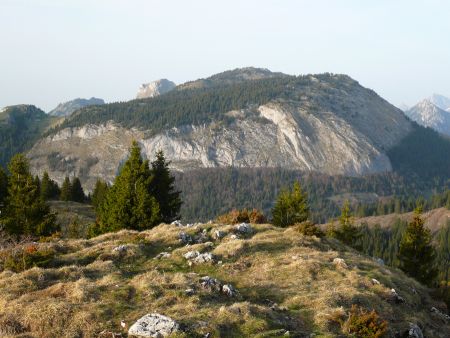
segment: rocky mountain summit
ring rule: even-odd
[[[161,79],[148,83],[142,84],[139,89],[136,97],[137,99],[150,98],[156,97],[160,95],[164,94],[172,90],[176,87],[175,83],[166,79]]]
[[[443,134],[450,135],[450,111],[444,109],[450,109],[450,100],[444,97],[435,95],[430,98],[423,100],[410,109],[405,112],[405,114],[418,123],[423,126],[432,128],[437,131]]]
[[[63,116],[63,117],[71,115],[75,111],[81,108],[94,105],[102,105],[106,103],[103,101],[105,100],[93,97],[89,99],[78,98],[73,100],[58,104],[59,105],[48,113],[48,114],[52,116]]]

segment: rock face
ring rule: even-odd
[[[165,337],[179,330],[179,324],[170,318],[156,313],[152,313],[144,316],[131,326],[128,332],[129,336],[146,337],[157,337],[155,338]]]
[[[141,85],[138,91],[136,98],[138,99],[155,97],[166,93],[172,90],[176,87],[175,83],[166,79],[162,79],[155,81]]]
[[[75,111],[79,109],[87,106],[96,105],[101,105],[105,104],[104,100],[102,99],[92,97],[92,98],[88,99],[78,98],[64,103],[60,103],[58,106],[48,113],[49,115],[56,116],[69,116]]]
[[[404,113],[419,124],[428,127],[432,128],[441,133],[448,135],[450,135],[450,111],[447,111],[434,104],[432,99],[425,99]],[[450,109],[450,106],[446,106],[445,102],[444,97],[437,98],[433,96],[435,102],[439,103],[443,107],[448,107],[445,109]]]

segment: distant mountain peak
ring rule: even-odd
[[[438,94],[434,93],[436,94],[432,94],[432,95],[428,100],[441,109],[446,111],[450,111],[450,98],[446,97],[442,95]]]
[[[84,107],[94,105],[101,105],[105,104],[104,100],[99,98],[91,97],[90,99],[78,98],[73,100],[58,104],[58,106],[48,113],[49,115],[56,116],[69,116],[75,111]]]
[[[404,113],[416,122],[426,127],[432,128],[441,133],[445,134],[450,135],[450,114],[447,110],[442,109],[434,103],[433,97],[437,98],[434,96],[423,100],[418,103],[413,107]]]
[[[137,99],[150,98],[158,96],[166,93],[172,90],[176,87],[175,83],[169,80],[165,79],[160,79],[149,83],[145,83],[141,85],[139,89],[136,97]]]

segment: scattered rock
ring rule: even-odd
[[[180,222],[182,221],[176,220],[172,222],[171,225],[175,225],[179,227],[183,227],[183,224]]]
[[[379,258],[374,258],[375,261],[380,265],[384,266],[385,264],[383,259]]]
[[[120,245],[114,248],[113,251],[114,252],[124,253],[125,252],[128,250],[128,245],[122,244],[124,245]]]
[[[233,234],[229,237],[232,239],[239,239],[239,237],[235,234]]]
[[[222,288],[222,283],[218,280],[214,278],[207,276],[200,278],[200,283],[201,287],[210,291],[221,292]]]
[[[252,234],[253,232],[253,230],[250,224],[248,223],[240,223],[235,226],[235,228],[237,232],[245,235],[248,234]]]
[[[198,251],[189,251],[183,255],[183,257],[189,260],[190,260],[199,256],[200,254],[200,252]]]
[[[233,286],[229,284],[226,284],[222,286],[222,293],[230,297],[235,297],[239,295],[239,293]]]
[[[380,285],[381,283],[377,280],[378,279],[372,278],[371,282],[372,280],[372,284],[376,285]]]
[[[215,230],[213,234],[213,237],[218,240],[220,240],[225,237],[227,233],[224,231],[219,230]]]
[[[156,313],[151,313],[153,314],[148,314],[142,317],[135,323],[129,328],[128,334],[132,336],[145,337],[165,337],[179,330],[179,324],[172,319],[163,315]]]
[[[199,251],[189,251],[182,256],[193,263],[199,263],[214,262],[214,256],[212,253],[208,252],[204,253],[200,253]]]
[[[333,262],[336,266],[346,269],[348,268],[348,266],[345,261],[344,259],[340,258],[334,258]]]
[[[424,336],[421,329],[418,325],[413,323],[409,323],[410,327],[409,331],[408,332],[408,337],[413,338],[424,338]]]
[[[206,230],[205,228],[204,230],[195,236],[194,241],[194,242],[199,244],[202,243],[208,242],[210,239]]]
[[[153,258],[156,259],[168,258],[172,255],[168,252],[162,252],[160,253]]]
[[[191,296],[195,294],[195,290],[191,288],[185,290],[185,294],[188,296]]]
[[[188,234],[184,232],[180,232],[178,236],[179,240],[182,244],[190,244],[194,243],[194,241],[192,237]]]
[[[395,289],[391,289],[390,292],[391,292],[391,296],[395,303],[404,303],[405,301],[405,299],[399,295],[398,294]]]
[[[450,321],[450,316],[446,314],[441,312],[440,310],[435,307],[433,307],[429,310],[437,316],[443,319],[443,320]]]

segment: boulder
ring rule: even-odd
[[[180,222],[182,221],[176,220],[172,222],[171,225],[175,225],[179,227],[183,227],[183,224]]]
[[[408,332],[408,337],[413,338],[424,338],[424,336],[421,329],[417,324],[411,323],[410,324],[410,328]]]
[[[168,258],[172,255],[168,252],[163,252],[159,253],[158,255],[156,255],[154,259],[157,259]]]
[[[226,284],[222,286],[222,293],[223,293],[229,297],[235,297],[239,295],[239,293],[233,286],[229,284]]]
[[[235,228],[238,233],[246,235],[247,234],[252,234],[253,232],[253,230],[250,224],[248,223],[240,223],[235,226]]]
[[[405,299],[398,294],[395,289],[391,289],[390,292],[391,292],[391,296],[395,303],[404,303],[405,301]]]
[[[184,232],[180,232],[178,236],[179,240],[182,244],[190,244],[194,243],[194,239],[188,234]]]
[[[219,240],[225,237],[227,233],[224,231],[219,230],[215,230],[213,233],[213,237],[218,240]]]
[[[449,321],[450,321],[450,316],[446,314],[441,312],[440,310],[435,307],[432,307],[430,311],[436,315],[438,317],[444,320]]]
[[[201,264],[199,263],[213,262],[214,260],[214,256],[212,253],[208,252],[204,253],[200,253],[199,251],[189,251],[182,256],[191,262]]]
[[[344,259],[340,258],[334,258],[333,262],[335,265],[344,269],[347,269],[348,267],[348,266],[345,261]]]
[[[113,251],[114,252],[124,253],[128,250],[128,246],[124,244],[122,245],[120,245],[114,248]]]
[[[200,283],[201,287],[205,289],[210,291],[221,292],[222,290],[222,283],[218,280],[214,278],[207,276],[205,276],[200,279]]]
[[[152,313],[146,315],[142,317],[131,326],[128,332],[129,336],[146,337],[165,337],[175,332],[179,331],[179,324],[172,319],[166,316],[156,313]]]

